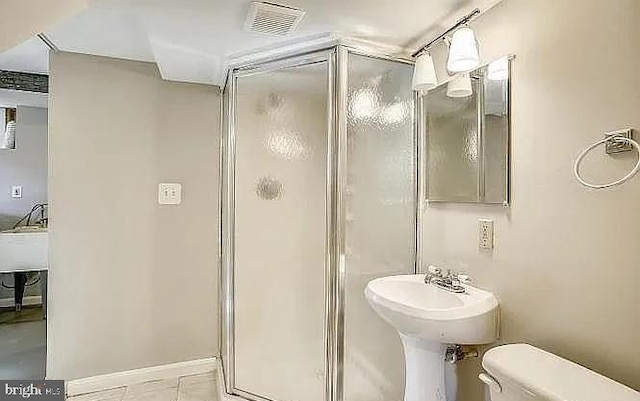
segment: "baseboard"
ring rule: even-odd
[[[224,401],[246,401],[245,399],[231,394],[227,394],[225,384],[224,371],[221,365],[221,359],[216,357],[216,378],[219,400]]]
[[[40,296],[25,296],[24,298],[23,296],[23,301],[22,305],[25,306],[38,305],[42,304],[42,297]],[[13,307],[15,306],[13,297],[9,298],[0,298],[0,307]]]
[[[164,365],[155,366],[132,370],[119,372],[73,380],[67,382],[66,391],[68,397],[100,391],[156,380],[169,379],[189,375],[199,374],[213,371],[217,368],[216,358],[201,359]]]

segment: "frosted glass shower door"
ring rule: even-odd
[[[370,280],[383,276],[414,273],[416,258],[416,208],[417,190],[416,167],[417,151],[413,118],[414,108],[413,92],[411,88],[412,66],[401,62],[349,54],[346,117],[347,129],[345,211],[345,238],[344,363],[344,401],[397,401],[403,399],[404,377],[404,363],[401,342],[396,331],[373,311],[364,298],[364,289]]]
[[[235,249],[233,289],[234,293],[234,357],[235,388],[243,392],[276,401],[323,401],[325,392],[325,268],[327,249],[327,181],[329,70],[327,60],[307,64],[241,75],[236,78],[235,126]]]

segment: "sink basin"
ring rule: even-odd
[[[425,275],[403,275],[380,278],[369,282],[365,290],[365,296],[372,308],[387,322],[399,332],[405,352],[406,368],[405,401],[446,401],[446,395],[444,375],[445,370],[444,363],[447,344],[471,345],[492,343],[497,339],[498,327],[498,302],[494,294],[465,284],[465,293],[454,293],[424,282]]]
[[[0,231],[1,234],[18,234],[22,233],[43,232],[47,232],[47,228],[46,227],[36,226],[19,226],[12,229],[4,230],[5,231]]]
[[[494,342],[497,336],[498,302],[492,293],[465,284],[466,293],[452,293],[424,282],[425,275],[403,275],[380,278],[372,281],[365,288],[365,295],[373,309],[386,321],[402,334],[442,343],[461,344],[485,344]]]

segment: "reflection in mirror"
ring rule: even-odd
[[[491,63],[465,74],[457,75],[447,82],[427,92],[424,98],[424,107],[427,162],[427,199],[431,202],[452,202],[502,204],[507,205],[509,201],[509,137],[510,131],[509,98],[511,56],[505,56]]]

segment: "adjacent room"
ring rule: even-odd
[[[0,19],[0,392],[21,400],[29,389],[32,400],[94,401],[640,401],[640,247],[640,213],[635,212],[640,196],[640,2],[636,0],[399,0],[281,0],[267,2],[247,0],[9,0]]]
[[[0,192],[0,344],[0,376],[4,379],[44,379],[46,360],[47,269],[48,265],[47,246],[48,204],[47,190],[48,162],[48,116],[47,75],[1,71],[2,86],[0,90],[0,160],[0,184],[6,191]]]

